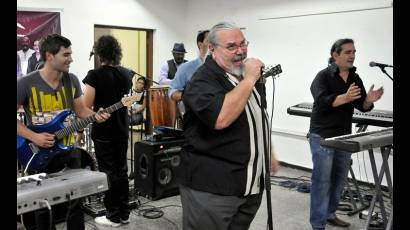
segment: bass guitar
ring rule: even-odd
[[[80,119],[70,124],[69,126],[65,127],[63,123],[66,117],[72,113],[71,110],[64,110],[55,117],[54,119],[47,123],[42,125],[30,125],[26,127],[37,133],[41,133],[45,132],[54,134],[56,141],[53,147],[49,148],[42,148],[37,146],[29,140],[17,135],[17,159],[22,164],[25,169],[36,170],[40,170],[46,167],[49,162],[54,156],[73,149],[74,145],[67,146],[62,143],[62,139],[77,130],[83,129],[89,124],[95,121],[96,119],[94,115],[88,117],[84,119]],[[134,102],[140,100],[142,94],[137,94],[123,97],[120,101],[101,111],[111,113],[125,106],[129,107]]]

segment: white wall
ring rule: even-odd
[[[185,0],[169,0],[165,1],[155,0],[123,0],[119,1],[101,0],[72,0],[68,1],[60,0],[17,0],[17,10],[47,11],[56,11],[61,12],[61,29],[62,35],[70,39],[72,43],[73,57],[74,62],[70,65],[70,71],[77,75],[80,79],[84,78],[88,70],[94,68],[93,64],[93,60],[89,61],[88,59],[94,40],[94,24],[138,28],[152,29],[156,31],[154,33],[153,62],[153,74],[154,80],[158,79],[159,71],[161,64],[166,60],[172,58],[171,50],[174,42],[178,41],[185,42],[183,36],[183,26],[178,26],[185,23],[184,7],[186,7]]]
[[[305,136],[309,128],[309,118],[287,115],[287,108],[302,102],[313,102],[309,88],[312,81],[318,71],[326,67],[331,45],[335,40],[346,37],[354,39],[357,50],[355,64],[367,90],[374,83],[376,88],[383,86],[385,90],[384,97],[374,105],[378,109],[393,110],[393,82],[378,69],[369,67],[369,61],[393,64],[393,13],[390,1],[383,0],[343,1],[311,0],[307,1],[299,0],[294,1],[278,0],[256,0],[252,1],[242,0],[233,1],[211,0],[205,2],[197,0],[189,0],[187,17],[191,23],[187,25],[186,36],[190,35],[200,28],[209,27],[220,21],[232,21],[241,27],[245,27],[244,34],[250,42],[248,49],[248,57],[259,57],[266,65],[281,64],[283,72],[275,81],[273,125],[274,131],[272,137],[279,160],[308,168],[312,168],[310,149]],[[372,182],[371,170],[367,154],[362,158],[362,154],[359,162],[353,154],[353,168],[357,178]],[[273,92],[271,79],[266,83],[267,89],[267,97],[272,98]],[[268,103],[268,108],[271,112],[272,99]],[[368,130],[381,129],[378,127],[369,127]],[[393,75],[391,69],[387,69],[389,74]],[[389,160],[390,166],[392,166],[392,159]],[[380,157],[377,162],[380,163]]]

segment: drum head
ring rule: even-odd
[[[168,89],[171,87],[168,85],[155,85],[151,86],[148,90],[153,90],[164,89]]]

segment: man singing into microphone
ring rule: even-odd
[[[370,111],[374,107],[373,103],[380,99],[383,94],[383,87],[373,91],[373,84],[367,93],[367,95],[361,79],[356,72],[356,67],[353,66],[356,51],[353,39],[339,39],[332,45],[330,53],[329,63],[328,67],[320,71],[311,84],[311,91],[314,101],[310,123],[309,140],[313,164],[310,210],[310,220],[313,230],[318,230],[325,229],[326,223],[341,227],[348,227],[350,224],[338,218],[335,213],[338,206],[342,191],[347,177],[350,164],[351,153],[346,152],[320,146],[320,139],[349,134],[351,133],[353,112],[355,108],[363,112]]]
[[[271,139],[269,128],[268,119],[262,120],[262,111],[266,112],[266,108],[261,108],[261,100],[265,100],[261,95],[259,89],[265,85],[258,83],[263,65],[259,59],[253,58],[246,59],[248,43],[239,27],[230,23],[222,22],[215,25],[208,34],[209,46],[210,53],[203,64],[199,67],[186,87],[183,96],[183,101],[186,107],[186,112],[184,116],[184,134],[186,142],[181,153],[181,176],[180,191],[183,210],[183,230],[217,229],[221,230],[236,229],[248,229],[260,205],[263,191],[264,154],[270,156],[272,152]],[[278,164],[273,154],[271,160],[272,173],[277,172]]]

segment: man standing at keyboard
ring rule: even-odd
[[[329,66],[319,72],[313,81],[310,88],[314,100],[308,137],[312,155],[313,165],[310,210],[310,222],[313,230],[318,230],[325,229],[326,222],[335,226],[344,227],[348,227],[350,224],[338,218],[335,214],[348,173],[350,164],[351,154],[347,152],[340,151],[320,146],[320,140],[326,138],[349,134],[351,134],[353,112],[355,108],[363,112],[370,111],[374,107],[373,103],[380,99],[383,94],[383,87],[373,91],[374,85],[372,85],[367,93],[359,76],[356,72],[356,67],[353,66],[356,51],[353,39],[339,39],[332,45],[330,53]]]

